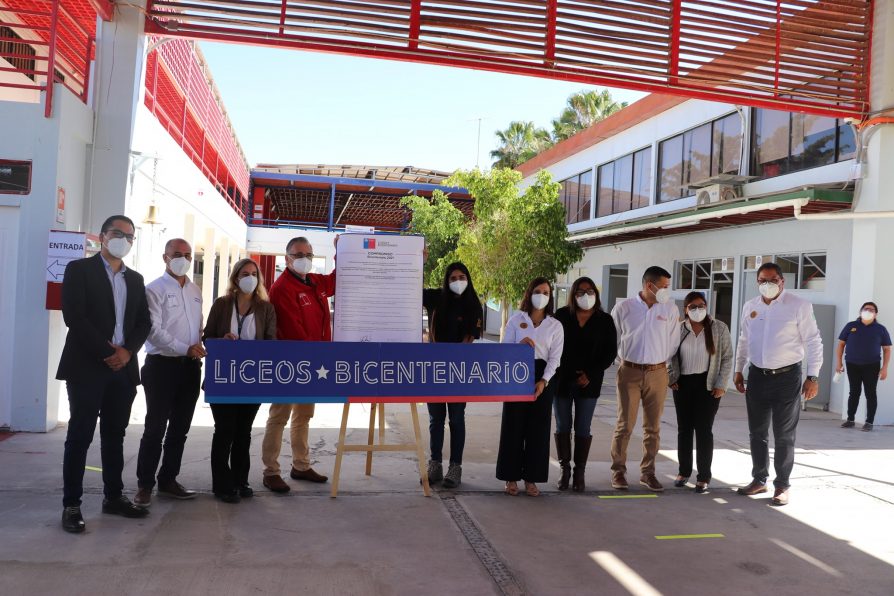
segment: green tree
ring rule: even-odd
[[[417,195],[410,195],[403,198],[400,203],[412,211],[412,218],[408,226],[407,233],[420,234],[425,237],[428,256],[424,266],[424,274],[427,287],[440,287],[447,265],[457,260],[456,251],[460,233],[465,224],[465,216],[448,199],[442,191],[435,190],[431,200]]]
[[[494,168],[514,168],[535,156],[549,147],[553,144],[548,131],[536,127],[533,122],[514,121],[504,130],[495,132],[500,142],[500,146],[489,153],[496,161],[492,164]]]
[[[553,182],[550,173],[542,169],[532,185],[519,195],[520,173],[512,169],[496,168],[486,173],[478,170],[455,172],[446,183],[467,188],[475,199],[474,218],[462,229],[456,250],[460,260],[466,264],[481,295],[500,302],[503,314],[501,333],[505,326],[511,306],[517,305],[530,281],[540,275],[552,280],[582,258],[581,246],[567,241],[564,207],[559,199],[560,184]]]
[[[600,92],[594,91],[583,91],[572,94],[567,101],[567,105],[559,117],[553,120],[553,141],[558,142],[568,138],[627,106],[627,102],[615,102],[607,89]]]

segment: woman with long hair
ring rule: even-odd
[[[710,317],[707,313],[707,304],[702,292],[692,291],[684,298],[684,320],[681,324],[681,340],[677,351],[669,363],[669,385],[672,389],[678,424],[678,450],[679,472],[673,484],[677,487],[684,487],[688,481],[693,469],[692,451],[693,433],[696,439],[697,482],[694,492],[705,493],[711,478],[711,467],[713,456],[713,423],[722,397],[726,391],[733,365],[732,347],[729,330],[725,323]]]
[[[476,292],[469,272],[465,265],[455,261],[446,268],[442,286],[438,296],[430,301],[433,305],[429,321],[429,341],[441,343],[470,343],[481,336],[483,315],[482,305]],[[465,402],[450,403],[428,403],[431,457],[428,463],[428,478],[431,483],[442,481],[445,488],[455,488],[461,483],[462,459],[465,440]],[[449,418],[450,432],[450,456],[447,474],[443,474],[442,457],[445,421]]]
[[[592,439],[591,424],[597,401],[600,395],[604,372],[617,357],[617,335],[612,317],[602,310],[598,288],[590,277],[579,277],[571,286],[567,305],[557,310],[555,317],[564,327],[564,345],[554,401],[554,408],[556,424],[555,437],[557,456],[561,469],[561,475],[557,485],[558,490],[568,490],[571,477],[572,443],[571,433],[574,429],[573,472],[572,490],[579,492],[585,490],[585,470]]]
[[[563,326],[552,315],[554,307],[553,293],[550,281],[542,276],[532,280],[527,287],[518,312],[509,318],[502,338],[502,343],[525,343],[534,348],[535,366],[534,402],[505,402],[503,408],[496,474],[498,479],[505,481],[505,491],[509,496],[518,494],[517,481],[524,480],[526,494],[535,498],[541,493],[535,483],[547,481],[549,466],[549,435],[551,423],[551,408],[555,386],[552,381],[561,361],[564,342]]]
[[[262,273],[256,262],[246,257],[237,262],[230,273],[227,293],[213,302],[202,339],[253,340],[274,340],[276,336],[276,313],[269,300]],[[249,452],[252,426],[260,404],[211,404],[214,426],[211,454],[212,484],[215,497],[226,503],[238,503],[241,499],[253,496],[253,491],[248,483],[250,464]]]

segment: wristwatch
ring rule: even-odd
[[[541,378],[541,379],[544,383],[544,387],[547,387],[549,383],[549,380],[545,379],[546,378]]]
[[[818,377],[816,376],[808,376],[807,375],[806,380],[814,382],[818,382]]]

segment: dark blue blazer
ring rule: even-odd
[[[107,374],[110,370],[103,360],[114,353],[114,349],[108,343],[113,336],[115,324],[115,312],[113,291],[101,255],[91,257],[70,262],[66,268],[62,288],[62,312],[68,331],[56,376],[56,379],[74,381],[85,380],[98,375]],[[124,334],[124,347],[132,352],[133,356],[126,367],[126,371],[136,386],[141,382],[137,354],[149,335],[151,324],[143,277],[137,272],[128,268],[124,274],[127,290],[127,297],[123,324]]]

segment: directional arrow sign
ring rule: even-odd
[[[86,233],[51,230],[49,234],[46,270],[46,282],[62,283],[66,266],[71,261],[85,257]]]

